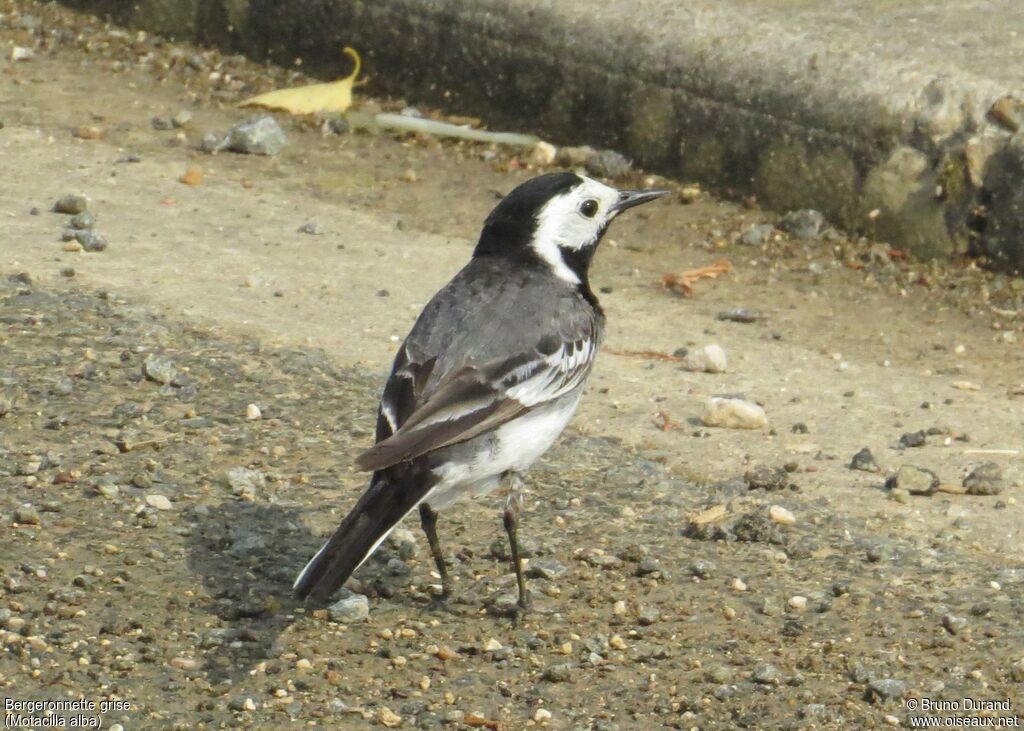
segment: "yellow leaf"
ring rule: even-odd
[[[348,77],[329,83],[322,83],[272,91],[239,102],[238,107],[260,107],[268,109],[281,110],[297,115],[310,114],[321,112],[345,112],[352,103],[352,89],[361,68],[360,56],[353,48],[347,47],[343,51],[354,59],[355,67]]]

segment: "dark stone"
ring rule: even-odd
[[[762,489],[768,491],[776,491],[785,489],[788,478],[788,474],[785,468],[770,467],[762,465],[758,465],[745,473],[744,478],[750,490]]]
[[[914,448],[924,446],[926,442],[926,432],[922,430],[918,430],[920,431],[904,433],[900,438],[898,444],[899,448]]]
[[[996,462],[987,462],[973,469],[963,480],[963,486],[967,489],[967,493],[971,495],[997,495],[1003,490],[1003,474],[1002,469]]]
[[[850,469],[875,473],[879,472],[879,467],[871,451],[866,446],[854,455],[849,466]]]
[[[813,240],[821,238],[825,224],[825,216],[817,210],[809,209],[791,211],[783,217],[779,224],[779,228],[791,234],[796,238]]]

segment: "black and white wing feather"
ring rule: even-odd
[[[467,441],[581,386],[590,371],[603,331],[603,314],[571,287],[544,271],[513,272],[486,259],[475,259],[428,304],[400,351],[382,396],[377,427],[377,444],[357,458],[357,465],[364,470],[380,470],[452,444]]]
[[[592,336],[566,342],[556,336],[546,336],[532,351],[474,366],[465,366],[441,380],[431,392],[417,399],[416,385],[425,369],[409,363],[397,368],[382,399],[380,418],[387,422],[383,430],[392,432],[357,458],[357,465],[363,470],[380,470],[444,447],[471,439],[546,403],[556,400],[581,386],[586,379],[597,351],[596,332]],[[416,403],[409,413],[408,396]]]

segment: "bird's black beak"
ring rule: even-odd
[[[670,190],[640,190],[636,191],[621,191],[618,199],[613,206],[613,210],[618,213],[630,208],[655,200],[669,194]]]

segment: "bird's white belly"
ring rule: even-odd
[[[554,402],[510,421],[492,432],[446,450],[445,461],[433,471],[441,479],[423,500],[436,510],[442,510],[463,497],[476,497],[489,493],[499,486],[501,476],[507,472],[524,472],[548,449],[570,421],[578,405],[583,389],[579,388]]]

